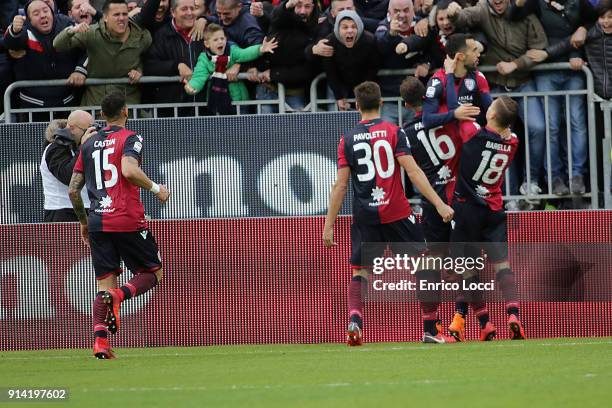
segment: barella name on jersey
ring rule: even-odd
[[[490,141],[486,141],[486,148],[494,150],[507,152],[511,152],[512,148],[512,146],[504,144],[494,142]]]

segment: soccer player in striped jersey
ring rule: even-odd
[[[144,144],[143,137],[125,128],[128,116],[128,110],[123,93],[116,92],[106,95],[101,104],[102,113],[107,122],[107,127],[92,135],[82,147],[75,165],[69,187],[69,195],[80,224],[81,235],[85,244],[91,247],[93,263],[98,289],[93,305],[94,356],[99,359],[115,358],[108,337],[109,332],[115,334],[119,328],[119,310],[122,302],[145,293],[158,284],[162,277],[162,265],[156,241],[148,229],[140,196],[140,188],[151,191],[163,203],[169,199],[169,193],[166,187],[152,182],[140,168]],[[122,273],[120,264],[121,258],[134,276],[123,286],[117,287],[117,276]],[[86,185],[91,204],[89,215],[85,213],[80,191]]]
[[[428,129],[444,128],[435,131],[438,135],[445,134],[452,138],[456,131],[457,121],[466,120],[478,120],[483,126],[486,122],[484,115],[492,101],[488,82],[482,73],[477,70],[482,45],[468,34],[456,33],[448,37],[445,47],[447,56],[444,67],[435,72],[429,81],[425,94],[422,118],[422,124]],[[458,339],[463,339],[465,330],[465,318],[468,312],[468,304],[460,293],[457,298],[455,315],[449,327],[449,331]],[[447,183],[447,192],[451,194],[455,183]],[[457,156],[455,163],[459,160]]]
[[[333,228],[344,199],[350,179],[353,190],[353,222],[351,228],[352,251],[351,256],[352,278],[349,285],[349,324],[347,332],[347,342],[349,346],[362,345],[364,296],[374,256],[383,256],[369,251],[363,243],[408,243],[409,256],[421,256],[427,252],[421,227],[406,198],[401,180],[401,168],[405,169],[412,182],[434,206],[442,219],[447,222],[452,219],[453,211],[438,195],[412,157],[408,139],[402,129],[380,119],[380,109],[382,105],[380,86],[373,82],[364,82],[354,89],[361,120],[358,125],[341,137],[338,148],[338,169],[337,178],[330,194],[330,202],[323,233],[324,244],[328,247],[334,246]],[[439,332],[437,337],[430,334],[434,342],[454,341],[452,337],[447,339]],[[426,334],[435,328],[423,327]]]
[[[518,138],[512,133],[510,128],[518,116],[518,104],[509,96],[500,96],[491,105],[486,113],[487,125],[483,129],[475,122],[464,121],[460,125],[460,132],[463,142],[454,202],[453,207],[456,212],[450,240],[462,247],[456,254],[478,258],[483,248],[469,243],[494,243],[484,248],[496,274],[497,285],[501,290],[505,301],[509,327],[512,339],[524,339],[525,335],[523,327],[519,319],[519,306],[515,278],[508,261],[507,234],[507,219],[502,202],[502,188],[505,172],[515,156],[518,146]],[[490,340],[496,335],[496,329],[489,320],[489,315],[481,293],[471,290],[472,305],[481,327],[480,340]],[[474,275],[464,281],[478,283],[478,275]],[[477,301],[479,305],[474,306]]]

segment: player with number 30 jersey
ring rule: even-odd
[[[323,233],[324,246],[331,247],[335,245],[333,237],[334,225],[343,202],[350,179],[354,191],[353,208],[353,223],[351,227],[351,255],[352,277],[349,286],[349,326],[347,332],[347,342],[351,347],[362,344],[364,297],[368,277],[374,258],[383,256],[381,249],[390,243],[392,251],[396,249],[393,243],[410,243],[402,248],[411,256],[421,256],[427,251],[420,224],[413,214],[404,192],[401,180],[401,168],[405,170],[413,183],[434,206],[446,223],[453,217],[453,211],[436,193],[429,183],[425,175],[412,158],[408,139],[400,127],[380,120],[381,95],[380,88],[375,82],[364,82],[354,89],[362,120],[356,127],[342,136],[338,149],[338,174],[330,195],[330,202]],[[376,250],[361,244],[375,243]]]

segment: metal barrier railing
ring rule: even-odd
[[[608,209],[612,208],[612,188],[611,184],[612,180],[612,106],[612,100],[605,100],[595,96],[595,102],[599,104],[603,114],[604,136],[602,142],[603,183],[604,207]]]
[[[529,114],[527,110],[527,100],[531,97],[543,97],[543,106],[545,114],[546,132],[546,165],[547,177],[546,184],[551,193],[553,178],[551,172],[550,138],[549,119],[549,98],[556,96],[565,96],[565,113],[568,163],[567,161],[568,174],[572,166],[571,149],[570,107],[569,100],[570,96],[587,96],[587,116],[586,120],[588,137],[589,165],[591,191],[579,197],[590,198],[592,208],[598,208],[597,168],[596,151],[597,141],[595,137],[595,117],[593,83],[592,72],[584,65],[581,71],[585,74],[586,82],[585,89],[572,91],[505,93],[503,94],[516,98],[523,98],[523,104],[524,108],[523,117],[527,118]],[[317,76],[310,85],[310,112],[317,112],[320,105],[336,104],[336,99],[318,98],[318,91],[320,82],[327,77],[324,73]],[[541,64],[531,69],[535,71],[547,71],[570,70],[569,63],[552,63],[550,64]],[[530,174],[529,130],[525,119],[525,152],[526,174]],[[383,97],[385,103],[397,103],[399,122],[402,123],[403,115],[403,100],[399,97]],[[377,73],[380,76],[410,75],[414,73],[414,68],[404,70],[382,70]],[[546,199],[558,199],[562,197],[549,193],[550,194],[527,195],[529,199],[539,200]],[[525,199],[526,195],[516,195],[506,194],[504,200],[518,200]],[[482,66],[478,68],[481,72],[496,72],[496,66]],[[506,191],[510,191],[510,177],[506,174]],[[530,191],[531,180],[527,177],[527,190]],[[492,93],[492,96],[498,96],[498,93]],[[571,183],[571,176],[567,179]],[[355,99],[349,99],[352,103]]]
[[[598,181],[596,153],[597,141],[595,134],[595,104],[592,72],[585,66],[582,70],[586,79],[586,86],[584,90],[566,91],[515,93],[505,93],[515,98],[523,98],[524,118],[528,117],[527,98],[534,97],[542,97],[545,115],[546,133],[546,182],[549,194],[528,195],[528,199],[559,199],[559,196],[552,194],[552,185],[549,118],[549,97],[565,96],[565,110],[568,166],[568,174],[572,166],[571,151],[570,106],[569,101],[570,96],[585,96],[587,100],[587,124],[590,180],[591,190],[580,197],[590,198],[592,208],[598,208]],[[11,96],[16,89],[38,86],[65,86],[65,80],[49,80],[47,81],[19,81],[10,85],[4,94],[5,122],[11,123],[15,114],[27,114],[31,122],[33,114],[43,112],[49,115],[49,119],[53,119],[55,112],[67,112],[75,107],[44,108],[12,109]],[[168,103],[166,104],[141,104],[129,106],[133,117],[158,117],[158,111],[162,109],[173,109],[174,116],[178,116],[178,110],[182,108],[195,108],[195,116],[199,116],[200,110],[207,103]],[[277,105],[280,113],[288,111],[285,102],[285,87],[278,83],[278,99],[233,102],[239,114],[244,113],[242,109],[251,106],[256,106],[257,113],[261,113],[261,107],[265,105]],[[310,84],[310,103],[304,110],[317,112],[320,104],[336,104],[334,99],[319,99],[317,93],[318,87],[325,74],[320,74]],[[547,71],[570,70],[568,63],[540,64],[532,69],[535,71]],[[177,77],[142,77],[138,83],[179,83],[181,78]],[[128,78],[116,79],[87,79],[86,85],[127,84]],[[529,130],[525,122],[525,152],[526,174],[530,174]],[[403,103],[400,97],[383,97],[385,103],[396,103],[400,124],[403,119]],[[378,76],[401,75],[409,75],[414,73],[413,68],[404,70],[380,70]],[[525,199],[525,195],[505,195],[504,200],[516,200]],[[494,66],[483,66],[478,69],[485,73],[497,70]],[[608,109],[606,129],[610,130],[609,105],[602,104],[602,109]],[[96,106],[86,106],[80,108],[91,111],[94,115],[100,108]],[[510,177],[506,177],[506,191],[510,191]],[[606,207],[612,207],[612,197],[608,197]],[[248,75],[241,73],[238,78],[246,79]],[[527,176],[528,190],[532,181]],[[568,177],[569,185],[572,177]]]
[[[55,112],[69,112],[75,109],[75,106],[65,107],[13,109],[11,101],[12,93],[18,89],[45,86],[66,86],[66,80],[62,79],[57,80],[31,81],[18,81],[11,84],[4,93],[4,123],[12,123],[15,114],[27,114],[30,123],[35,113],[45,113],[49,115],[49,120],[54,119]],[[199,116],[200,108],[207,106],[207,103],[158,103],[154,104],[136,104],[128,106],[134,118],[158,117],[158,109],[173,109],[174,116],[177,117],[179,108],[195,108],[195,116]],[[285,86],[278,82],[278,99],[231,102],[237,109],[238,114],[247,113],[242,111],[245,107],[256,106],[257,114],[261,114],[261,107],[268,105],[277,105],[280,113],[286,113],[285,98]],[[129,84],[128,78],[101,79],[92,78],[86,80],[85,86],[98,85]],[[139,80],[138,84],[165,83],[175,83],[180,82],[180,77],[167,77],[145,76]],[[100,106],[83,106],[79,109],[90,111],[93,115],[100,110]],[[247,73],[242,73],[237,76],[242,80],[247,79]],[[150,115],[145,112],[143,117],[143,111],[150,111]]]

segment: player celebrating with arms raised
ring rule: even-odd
[[[476,69],[483,46],[468,34],[456,33],[448,37],[445,47],[447,55],[444,67],[435,72],[428,84],[423,104],[422,124],[426,129],[431,147],[427,152],[435,155],[433,148],[443,143],[449,146],[449,150],[443,153],[447,162],[440,168],[441,176],[449,174],[444,186],[448,199],[447,203],[451,205],[454,189],[456,168],[459,158],[461,139],[458,135],[458,121],[464,120],[473,121],[478,118],[485,125],[484,115],[492,101],[488,83],[483,74]],[[425,232],[428,242],[448,242],[451,230],[438,222],[437,215],[424,214]],[[464,340],[465,326],[465,318],[468,312],[468,305],[461,292],[457,295],[456,312],[449,329],[450,333],[459,341]],[[428,168],[419,158],[429,161],[427,157],[420,155],[414,155],[420,167]],[[452,150],[449,143],[454,143],[457,149]],[[435,176],[438,174],[427,174]],[[464,275],[464,279],[469,277]]]
[[[518,145],[518,138],[509,130],[518,115],[518,104],[509,96],[500,96],[494,101],[486,112],[487,126],[482,128],[473,122],[461,122],[460,131],[464,141],[461,151],[461,157],[453,207],[456,213],[451,240],[458,243],[480,242],[503,243],[487,248],[488,259],[492,262],[496,275],[496,279],[505,299],[509,327],[512,339],[525,339],[524,329],[518,318],[519,306],[515,278],[509,266],[507,248],[507,218],[503,207],[501,187],[503,183],[504,173],[515,156]],[[481,325],[480,340],[491,340],[496,334],[495,328],[489,321],[489,316],[480,291],[472,291],[472,305]],[[479,257],[482,249],[468,244],[465,248],[464,256]],[[477,282],[479,276],[475,275],[465,281]]]
[[[143,137],[125,128],[128,116],[128,110],[124,95],[116,92],[105,96],[101,105],[103,115],[107,121],[107,127],[93,135],[82,147],[69,186],[69,195],[80,224],[82,239],[91,249],[98,290],[93,306],[94,356],[100,359],[115,358],[108,339],[108,333],[116,333],[119,327],[119,308],[122,301],[141,295],[155,286],[162,279],[162,266],[156,242],[147,227],[139,187],[152,191],[163,204],[170,196],[166,187],[152,182],[140,168],[143,145]],[[117,277],[122,271],[120,264],[121,258],[135,276],[123,286],[117,289]],[[79,191],[86,185],[91,203],[91,209],[87,217]]]
[[[361,115],[361,122],[341,138],[338,148],[338,174],[330,194],[330,202],[323,233],[324,244],[328,247],[336,245],[333,239],[333,228],[345,196],[351,178],[353,190],[353,223],[351,227],[352,252],[351,256],[352,278],[350,282],[348,303],[350,320],[347,335],[347,343],[351,346],[362,345],[364,296],[369,270],[372,264],[371,254],[362,254],[362,243],[373,242],[414,242],[412,255],[421,255],[426,248],[421,227],[413,215],[401,182],[401,168],[405,169],[412,182],[435,207],[442,218],[448,222],[453,218],[453,210],[438,196],[429,183],[425,175],[412,158],[408,140],[402,129],[379,118],[382,104],[380,87],[375,82],[364,82],[354,89],[357,107]]]
[[[473,120],[482,112],[486,112],[492,100],[487,80],[482,73],[476,70],[482,46],[468,34],[455,33],[449,37],[445,46],[447,57],[454,61],[453,71],[447,71],[447,64],[433,75],[428,82],[423,109],[423,124],[430,129],[448,124],[458,120]],[[449,80],[454,87],[457,100],[459,106],[454,106],[447,96],[447,84]],[[452,74],[452,79],[447,75]]]

